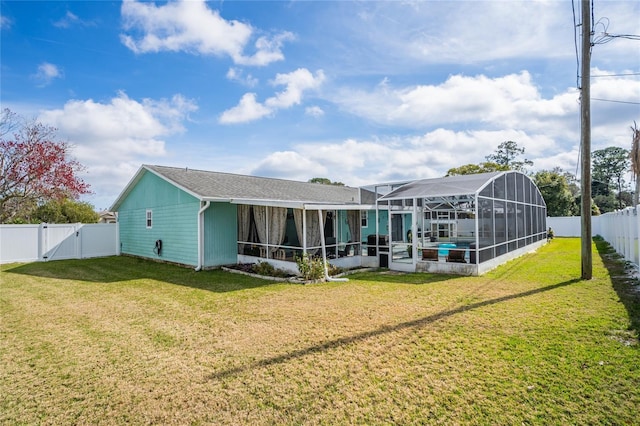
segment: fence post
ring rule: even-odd
[[[631,208],[625,208],[625,236],[626,240],[625,249],[626,256],[625,256],[628,261],[633,261],[633,254],[631,249],[632,247],[633,236],[632,231],[632,220],[633,218],[631,214]]]
[[[81,234],[82,230],[82,224],[80,223],[76,223],[75,225],[74,223],[75,243],[75,258],[77,259],[81,259],[82,257],[82,238],[80,234]]]
[[[116,255],[120,256],[121,254],[121,245],[120,240],[119,225],[119,221],[116,214],[116,239],[115,237],[116,243]]]
[[[634,207],[635,225],[636,234],[635,237],[633,253],[634,260],[636,265],[640,267],[640,204]]]
[[[39,226],[38,231],[38,261],[44,261],[45,259],[43,258],[44,254],[46,251],[46,236],[47,224],[42,222]]]

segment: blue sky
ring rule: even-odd
[[[82,176],[95,193],[84,198],[98,209],[108,208],[141,164],[156,164],[302,180],[321,176],[355,186],[388,181],[443,176],[450,167],[480,162],[503,141],[513,140],[526,149],[525,157],[534,161],[531,171],[560,167],[575,174],[577,168],[580,133],[576,51],[572,1],[215,1],[146,2],[128,1],[1,1],[1,106],[56,127],[60,138],[74,145],[73,156],[88,168]],[[592,48],[592,149],[612,146],[630,148],[633,120],[640,122],[640,41],[616,38]],[[640,34],[640,2],[636,1],[594,1],[595,34]]]

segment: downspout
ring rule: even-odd
[[[196,272],[201,270],[203,266],[203,255],[204,251],[203,246],[203,233],[204,213],[206,209],[210,206],[210,201],[206,201],[204,205],[200,209],[198,212],[198,226],[197,230],[198,252],[198,264],[195,270]]]
[[[321,244],[322,248],[323,261],[325,277],[325,280],[329,282],[345,282],[349,280],[346,278],[333,278],[329,276],[327,262],[326,247],[324,233],[324,225],[323,221],[322,210],[318,209],[318,215],[320,227]]]

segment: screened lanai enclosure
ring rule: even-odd
[[[467,275],[479,275],[508,260],[538,247],[546,242],[546,205],[539,190],[529,177],[517,171],[507,171],[419,180],[404,185],[379,198],[378,210],[388,210],[390,237],[389,267],[396,270],[453,273]]]
[[[238,253],[240,261],[252,263],[256,261],[265,260],[280,268],[296,271],[295,261],[305,253],[313,257],[325,257],[329,263],[344,267],[361,267],[361,220],[360,205],[355,205],[350,207],[342,206],[338,209],[331,206],[305,206],[305,208],[294,208],[283,206],[269,206],[238,204]]]

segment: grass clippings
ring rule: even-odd
[[[456,277],[428,274],[383,274],[368,272],[349,275],[349,282],[331,282],[308,286],[277,283],[222,271],[195,271],[128,257],[2,265],[0,280],[0,424],[546,424],[635,424],[640,403],[639,298],[631,280],[618,279],[617,263],[600,240],[595,243],[593,280],[580,280],[580,240],[558,238],[537,252],[517,259],[481,277]]]

